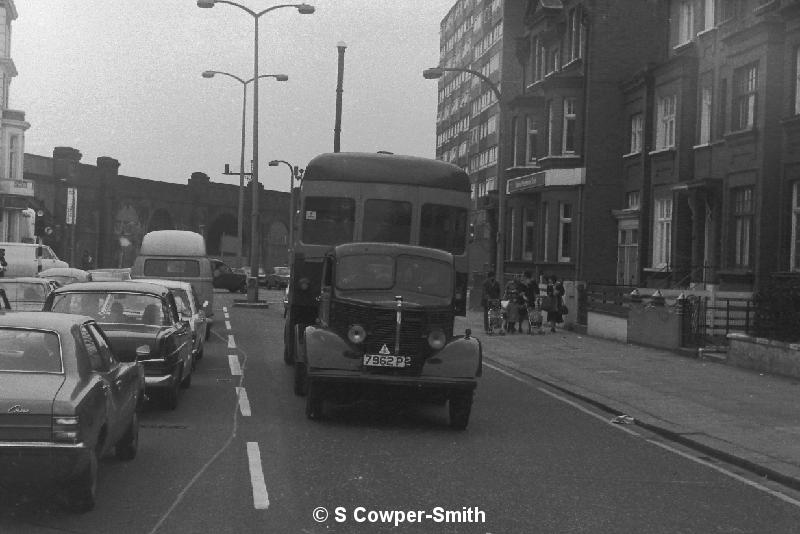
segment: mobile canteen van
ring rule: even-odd
[[[0,242],[0,249],[4,249],[7,265],[4,276],[7,278],[16,277],[32,277],[44,270],[57,267],[68,267],[67,263],[59,259],[49,246],[39,244],[12,242]]]
[[[208,339],[213,320],[213,302],[214,294],[211,262],[207,256],[204,237],[196,232],[176,230],[159,230],[147,233],[143,238],[139,253],[135,260],[131,273],[132,278],[148,278],[177,280],[191,283],[203,307],[208,323],[205,339]]]

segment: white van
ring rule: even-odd
[[[49,246],[29,243],[7,242],[0,242],[0,249],[4,249],[5,253],[5,258],[8,264],[5,271],[4,277],[32,277],[44,270],[57,267],[68,267],[67,263],[59,259]]]
[[[214,294],[211,262],[206,255],[205,241],[202,235],[191,231],[171,230],[159,230],[147,233],[143,238],[142,244],[131,271],[131,277],[135,279],[148,278],[177,280],[191,283],[203,307],[208,324],[206,331],[206,339],[208,338],[213,320],[213,304]]]

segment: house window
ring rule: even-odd
[[[712,99],[712,88],[709,86],[701,87],[700,96],[700,119],[698,144],[702,145],[709,144],[711,140]]]
[[[633,154],[641,152],[643,141],[643,116],[640,112],[631,116],[630,139],[630,144],[629,153]]]
[[[565,98],[563,102],[564,109],[562,139],[562,153],[575,153],[575,136],[576,114],[575,115],[576,102],[576,98]]]
[[[719,103],[718,106],[718,116],[717,139],[721,138],[724,134],[726,130],[726,115],[727,107],[726,109],[727,97],[727,79],[720,79]]]
[[[635,210],[640,208],[640,191],[630,191],[626,193],[625,205],[625,209]]]
[[[536,59],[536,63],[535,78],[538,82],[544,78],[546,70],[546,54],[545,49],[541,42],[537,40]]]
[[[654,213],[653,244],[653,268],[664,268],[668,269],[671,261],[671,237],[672,215],[672,198],[662,198],[656,200]]]
[[[571,9],[568,16],[568,25],[567,32],[568,46],[567,53],[569,61],[577,59],[581,57],[582,42],[581,23],[581,18],[579,9]]]
[[[800,115],[800,47],[797,47],[794,52],[795,73],[794,84],[794,115]]]
[[[522,259],[528,261],[533,261],[534,257],[535,241],[535,211],[531,208],[525,207],[527,208],[523,208],[523,219],[524,223],[523,234],[523,240]]]
[[[618,285],[627,285],[631,286],[638,285],[638,252],[639,248],[638,237],[638,221],[626,221],[619,222],[618,237],[617,282]]]
[[[663,149],[675,147],[675,128],[676,98],[675,94],[662,97],[658,99],[658,112],[656,138],[656,145],[657,149]]]
[[[679,26],[678,45],[691,41],[694,35],[694,0],[685,0],[679,3]]]
[[[735,78],[734,95],[733,124],[735,130],[743,130],[753,128],[755,123],[757,88],[757,64],[753,64],[737,69],[734,74]]]
[[[512,166],[517,166],[519,161],[518,157],[519,151],[519,136],[518,129],[519,117],[514,116],[511,121],[512,149]]]
[[[754,207],[753,196],[753,187],[745,187],[733,190],[733,208],[732,213],[734,221],[734,266],[740,268],[745,268],[751,266],[751,249],[753,226]]]
[[[707,30],[712,29],[715,25],[715,4],[716,0],[703,0],[704,6],[704,29]]]
[[[533,117],[527,115],[526,120],[526,163],[535,163],[537,154],[537,143],[538,129],[535,121]]]
[[[19,172],[20,150],[19,135],[9,135],[9,151],[8,158],[9,164],[8,179],[13,180],[20,180]]]
[[[542,205],[542,219],[543,223],[542,236],[543,236],[542,243],[542,258],[545,263],[550,261],[549,248],[549,227],[550,229],[549,220],[549,205],[546,201]]]
[[[558,258],[558,262],[571,262],[571,237],[572,215],[571,204],[565,203],[560,203],[559,208],[559,225]]]
[[[514,208],[510,208],[508,213],[507,226],[508,230],[506,234],[505,253],[505,260],[514,260],[514,245],[516,241],[517,231],[517,222],[515,216],[516,211]]]
[[[546,113],[548,118],[547,133],[547,154],[552,156],[553,152],[553,142],[554,120],[554,115],[552,103],[548,102],[546,106]]]
[[[547,74],[550,74],[558,70],[560,65],[559,61],[560,61],[559,57],[560,53],[559,47],[557,45],[550,48],[547,53]]]
[[[792,234],[791,247],[790,270],[797,272],[800,271],[800,182],[793,183],[792,204]]]

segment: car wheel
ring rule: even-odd
[[[307,377],[306,364],[297,361],[294,366],[294,393],[298,396],[305,396],[308,390]]]
[[[69,483],[65,490],[64,496],[67,507],[74,512],[81,513],[85,513],[94,509],[96,502],[96,494],[98,462],[97,453],[94,449],[89,451],[89,457],[88,464],[84,470]]]
[[[317,420],[321,420],[323,417],[323,397],[320,385],[309,382],[307,385],[306,408],[306,415],[308,419]]]
[[[194,362],[192,362],[192,365],[189,372],[188,373],[183,379],[180,384],[180,387],[184,389],[188,389],[191,385],[192,381],[192,377],[193,375],[192,370],[194,366]]]
[[[180,369],[176,378],[174,379],[173,384],[165,393],[165,405],[167,409],[172,410],[177,409],[178,405],[178,400],[180,387],[181,383],[180,378]]]
[[[449,420],[451,428],[459,430],[464,430],[468,425],[473,399],[473,391],[460,391],[451,393],[449,399]]]
[[[138,413],[134,412],[129,426],[120,440],[115,445],[115,455],[118,460],[127,461],[135,458],[138,450],[138,442],[139,426]]]

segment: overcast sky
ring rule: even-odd
[[[221,175],[225,162],[238,171],[241,139],[242,84],[228,77],[201,78],[203,70],[225,71],[247,80],[253,77],[254,19],[239,8],[221,3],[210,10],[198,8],[195,0],[16,0],[19,17],[12,25],[11,56],[19,73],[10,86],[10,108],[24,111],[31,126],[25,134],[25,152],[50,157],[55,146],[70,146],[82,152],[82,163],[94,165],[100,155],[120,160],[120,174],[148,179],[185,183],[193,171],[206,172],[213,181],[238,184],[238,176]],[[313,15],[302,15],[292,8],[279,8],[259,18],[259,74],[284,73],[290,81],[259,80],[259,140],[260,180],[267,189],[289,190],[289,169],[285,166],[267,167],[270,159],[281,159],[303,167],[316,154],[333,151],[338,52],[337,42],[346,42],[341,143],[341,151],[387,151],[434,158],[437,83],[421,78],[422,69],[437,65],[439,54],[439,24],[454,0],[308,0],[317,9]],[[246,162],[251,158],[252,91],[248,91]],[[280,3],[273,0],[238,0],[242,4],[257,12]]]

